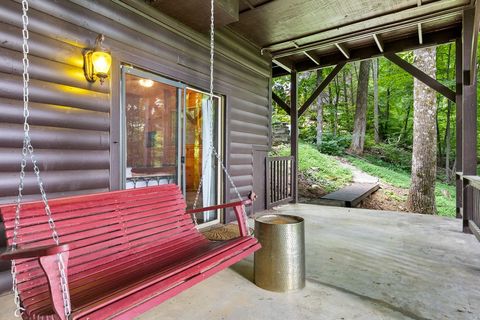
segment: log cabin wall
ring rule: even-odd
[[[97,192],[119,188],[119,126],[120,64],[129,64],[207,91],[209,84],[209,60],[208,35],[198,33],[153,9],[143,1],[131,0],[68,0],[56,1],[30,0],[29,20],[31,136],[47,192],[50,198],[66,195]],[[216,35],[215,92],[225,97],[225,162],[243,197],[252,189],[254,172],[253,163],[253,147],[268,150],[270,145],[270,92],[271,65],[269,56],[261,56],[259,49],[227,30],[221,30]],[[0,203],[12,202],[17,194],[23,133],[21,5],[18,0],[2,0],[0,7],[0,182]],[[111,50],[113,61],[110,78],[103,84],[86,82],[83,72],[83,50],[92,46],[99,32],[106,36],[105,45]],[[34,176],[30,172],[27,176],[24,194],[28,200],[39,198]],[[225,183],[225,201],[236,198],[232,188]],[[255,175],[264,176],[263,168],[257,168]],[[233,219],[230,214],[225,220]]]
[[[80,193],[98,192],[119,187],[117,146],[119,131],[118,115],[119,103],[119,71],[121,63],[129,64],[201,89],[208,89],[209,60],[207,35],[196,32],[153,9],[142,1],[81,0],[63,1],[29,0],[30,64],[31,137],[42,169],[46,188],[51,197]],[[215,66],[215,92],[226,97],[226,162],[242,195],[246,195],[251,190],[253,181],[252,146],[262,146],[267,150],[270,142],[270,117],[269,88],[270,68],[269,57],[262,57],[258,49],[227,30],[217,32],[216,42],[217,48]],[[21,4],[16,0],[3,0],[0,12],[0,177],[0,202],[8,202],[13,200],[17,192],[18,175],[23,132],[22,115]],[[98,33],[103,33],[114,60],[109,81],[102,86],[98,81],[92,85],[84,79],[82,49],[92,46]],[[37,192],[34,176],[29,174],[24,194],[34,197]],[[233,191],[227,188],[227,200],[234,198]]]

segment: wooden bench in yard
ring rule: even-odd
[[[355,207],[363,200],[378,190],[380,187],[378,183],[352,183],[354,184],[345,187],[341,189],[326,195],[321,198],[319,202],[320,204],[336,206],[347,207]]]
[[[19,250],[4,254],[1,258],[16,259],[18,286],[22,305],[25,309],[25,316],[32,319],[65,319],[58,267],[55,261],[57,253],[62,252],[67,264],[68,284],[72,310],[71,319],[130,319],[223,269],[241,260],[261,247],[256,239],[248,234],[241,206],[252,201],[247,200],[214,207],[199,209],[195,211],[208,211],[216,208],[233,207],[239,223],[241,236],[233,240],[218,242],[209,241],[197,230],[191,218],[192,211],[186,211],[186,204],[177,185],[162,185],[154,187],[118,191],[50,200],[50,205],[62,246],[52,245],[51,231],[47,223],[43,203],[39,201],[22,204],[22,220],[18,238]],[[15,214],[15,205],[0,206],[0,213],[5,225],[7,238],[10,245],[12,240]]]

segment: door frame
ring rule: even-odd
[[[208,91],[197,88],[180,81],[169,79],[152,71],[147,71],[126,63],[118,63],[119,69],[118,78],[119,98],[118,119],[112,117],[112,121],[119,121],[117,125],[119,126],[118,132],[119,138],[114,144],[118,144],[116,151],[118,155],[119,183],[119,189],[126,189],[126,156],[127,146],[125,101],[126,103],[125,76],[129,74],[169,85],[177,88],[177,177],[176,182],[180,187],[185,198],[186,196],[186,165],[185,161],[186,153],[186,108],[187,90],[191,90],[197,92],[208,95]],[[225,128],[226,100],[224,96],[214,94],[214,98],[218,99],[217,118],[216,125],[217,137],[216,149],[222,159],[225,154],[225,145],[226,137]],[[224,187],[223,189],[224,178],[222,173],[220,160],[217,160],[217,202],[224,202]],[[217,219],[202,224],[198,228],[208,227],[223,221],[224,217],[222,210],[217,210]],[[112,168],[116,167],[111,165]]]
[[[224,148],[225,134],[224,130],[225,126],[225,98],[220,95],[213,94],[214,98],[218,99],[217,119],[216,123],[217,135],[217,144],[214,146],[222,159],[224,154]],[[182,159],[186,159],[186,116],[187,90],[196,92],[208,95],[209,94],[206,90],[198,89],[194,86],[186,85],[184,92],[183,120],[182,137],[183,142]],[[224,202],[223,183],[224,180],[222,172],[222,165],[217,158],[217,177],[216,181],[217,187],[216,194],[218,203],[218,201]],[[217,209],[217,219],[199,225],[200,228],[204,228],[223,222],[224,218],[223,209]],[[183,161],[183,166],[182,170],[183,178],[183,190],[186,198],[186,161]]]
[[[119,67],[121,68],[120,87],[120,104],[119,108],[120,122],[120,154],[119,158],[120,164],[120,185],[121,189],[126,189],[126,157],[127,145],[126,122],[126,113],[125,109],[126,95],[125,85],[124,81],[127,74],[148,79],[177,88],[177,135],[176,139],[177,149],[177,172],[176,183],[181,186],[183,192],[185,187],[180,183],[182,182],[181,177],[184,173],[182,171],[181,155],[182,153],[182,129],[181,124],[183,112],[181,112],[183,98],[182,95],[185,91],[186,85],[181,82],[168,79],[156,74],[136,68],[130,65],[122,65]]]

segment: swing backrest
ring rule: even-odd
[[[191,239],[204,240],[203,236],[197,232],[190,216],[185,213],[186,205],[181,192],[176,184],[159,186],[49,200],[61,244],[68,243],[71,247],[68,271],[69,278],[73,280],[89,276],[103,269],[107,269],[120,259],[137,254],[148,253],[151,248],[168,247],[168,243],[174,243],[180,240]],[[23,204],[21,214],[21,226],[18,238],[19,248],[35,247],[53,244],[42,201]],[[45,279],[37,261],[25,259],[17,262],[19,288],[25,291],[44,284]],[[0,206],[0,213],[4,221],[8,243],[12,242],[15,211],[15,205]]]

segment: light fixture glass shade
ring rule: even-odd
[[[110,69],[111,63],[111,57],[109,53],[104,51],[94,51],[92,54],[92,60],[93,68],[95,75],[101,78],[104,78],[108,76],[108,73]]]
[[[140,79],[139,82],[140,85],[144,87],[149,88],[153,86],[154,85],[154,81],[150,79]]]
[[[101,33],[95,40],[95,47],[92,49],[85,49],[83,54],[84,56],[84,69],[85,77],[88,81],[92,83],[99,79],[102,85],[107,77],[111,66],[112,60],[110,53],[103,46],[104,37]]]

